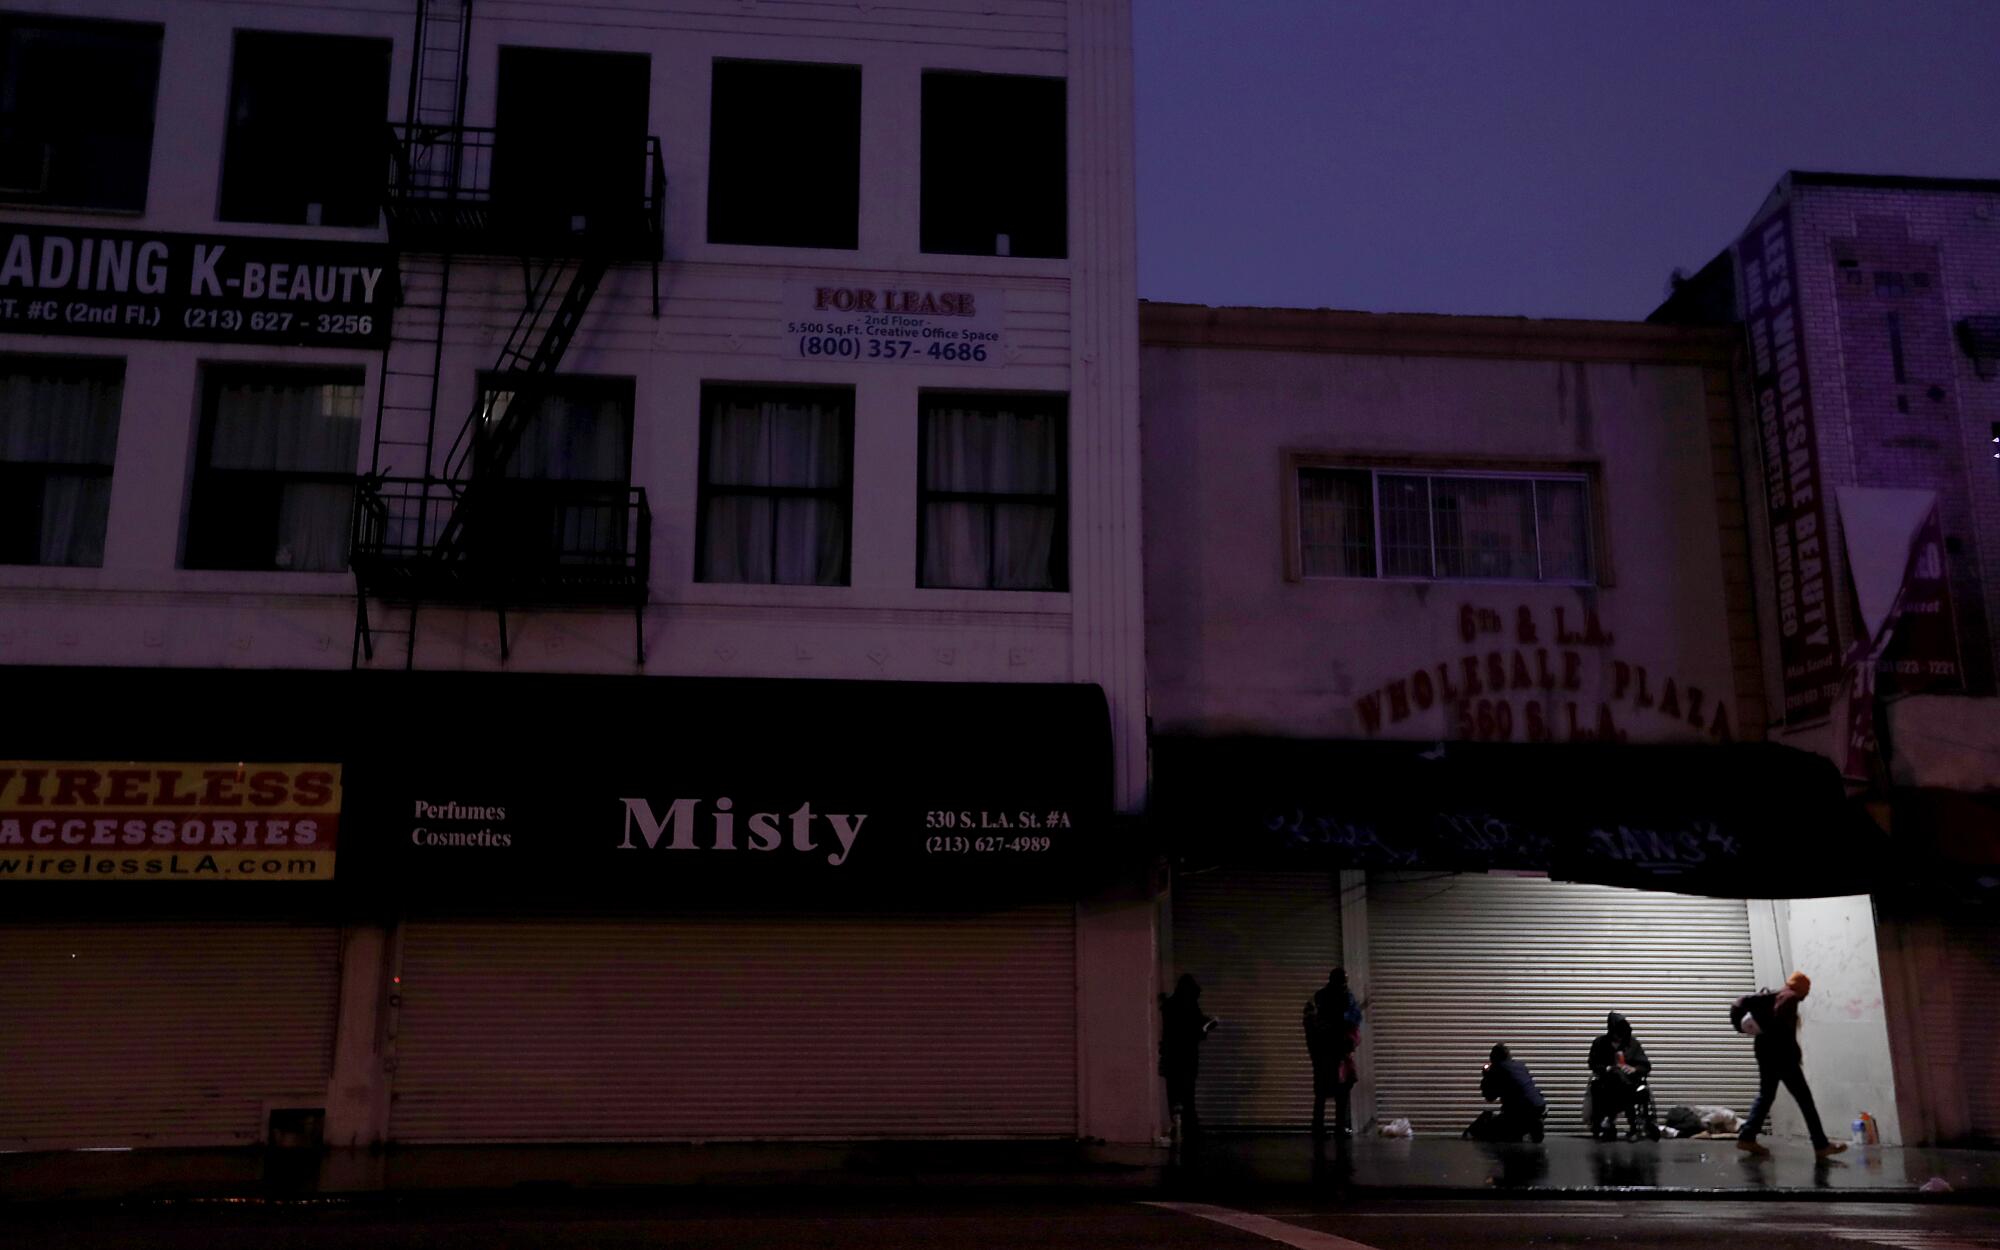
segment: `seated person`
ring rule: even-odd
[[[1613,1011],[1607,1017],[1606,1032],[1593,1040],[1587,1060],[1592,1076],[1590,1087],[1590,1129],[1593,1136],[1608,1140],[1617,1137],[1617,1116],[1625,1114],[1633,1137],[1640,1133],[1636,1091],[1652,1067],[1626,1018]]]
[[[1513,1058],[1505,1044],[1496,1044],[1482,1073],[1481,1094],[1486,1101],[1500,1103],[1500,1112],[1486,1111],[1466,1130],[1465,1136],[1482,1141],[1517,1142],[1524,1138],[1537,1143],[1543,1141],[1546,1101],[1525,1064]]]

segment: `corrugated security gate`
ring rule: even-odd
[[[1372,994],[1366,1027],[1372,1028],[1378,1115],[1408,1118],[1419,1132],[1455,1136],[1486,1106],[1478,1094],[1480,1070],[1493,1043],[1504,1041],[1529,1068],[1549,1102],[1548,1125],[1553,1132],[1580,1132],[1589,1045],[1613,1009],[1627,1016],[1654,1066],[1653,1092],[1660,1113],[1677,1104],[1729,1106],[1744,1114],[1757,1086],[1750,1038],[1732,1032],[1726,1016],[1731,1000],[1755,987],[1744,902],[1518,878],[1460,875],[1371,878],[1368,895]]]
[[[1957,1013],[1959,1070],[1965,1083],[1971,1136],[1987,1142],[2000,1142],[2000,1073],[1993,1061],[1994,1040],[2000,1037],[2000,925],[1960,923],[1948,929],[1949,969],[1953,1004]]]
[[[1196,1098],[1200,1119],[1210,1127],[1306,1126],[1310,1121],[1312,1080],[1301,1020],[1304,1003],[1341,961],[1342,948],[1337,875],[1330,872],[1251,871],[1225,868],[1175,878],[1172,897],[1173,955],[1177,973],[1192,973],[1202,987],[1202,1008],[1222,1021],[1202,1045]]]
[[[237,922],[171,923],[23,924],[0,927],[0,1147],[19,1149],[168,1145],[230,1146],[263,1141],[269,1107],[324,1107],[331,1068],[339,977],[339,931],[335,926]]]
[[[1077,1132],[1074,908],[1066,904],[988,914],[835,916],[733,915],[636,920],[413,920],[403,930],[390,1135],[401,1142],[945,1136],[1069,1136]]]

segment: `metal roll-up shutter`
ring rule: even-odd
[[[334,926],[213,922],[0,925],[0,1143],[13,1150],[106,1146],[223,1146],[260,1142],[266,1135],[267,1107],[324,1107],[331,1070],[339,975],[339,932]]]
[[[1750,1039],[1730,1030],[1726,1010],[1735,997],[1756,988],[1744,902],[1516,878],[1463,875],[1419,878],[1371,877],[1368,896],[1372,991],[1370,1012],[1379,1116],[1408,1118],[1419,1132],[1456,1136],[1485,1106],[1478,1093],[1479,1073],[1493,1043],[1503,1041],[1527,1064],[1548,1101],[1551,1131],[1580,1131],[1589,1045],[1613,1009],[1627,1016],[1654,1066],[1653,1092],[1660,1113],[1676,1104],[1729,1106],[1745,1114],[1758,1083]]]
[[[636,920],[465,920],[408,923],[402,941],[391,1137],[402,1142],[792,1138],[1073,1136],[1077,1131],[1075,928],[1073,907],[1059,904],[984,915],[738,915]]]
[[[1956,1009],[1959,1070],[1964,1080],[1971,1137],[1984,1141],[2000,1143],[2000,1072],[1993,1063],[1992,1052],[1996,1038],[2000,1038],[2000,925],[1961,923],[1948,928],[1948,974],[1951,980],[1951,1001]]]
[[[1332,873],[1219,869],[1176,878],[1172,896],[1173,956],[1177,973],[1192,973],[1201,986],[1203,1010],[1223,1021],[1202,1045],[1196,1097],[1199,1116],[1210,1127],[1306,1126],[1311,1116],[1312,1075],[1301,1022],[1304,1003],[1341,961],[1341,930],[1337,876]]]

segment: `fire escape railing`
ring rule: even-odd
[[[663,255],[666,176],[659,137],[649,135],[626,144],[590,144],[589,150],[607,152],[608,159],[579,179],[575,168],[566,169],[567,177],[549,178],[546,151],[538,147],[512,148],[496,128],[408,123],[388,126],[390,173],[385,206],[392,237],[406,249],[512,256],[571,256],[593,254],[610,261],[659,261]]]
[[[476,400],[441,459],[430,462],[431,435],[425,435],[414,474],[393,477],[395,466],[381,463],[357,484],[351,564],[357,580],[357,656],[374,653],[368,598],[409,605],[408,651],[413,656],[415,604],[428,600],[480,601],[500,611],[502,658],[507,651],[506,610],[512,604],[632,605],[643,614],[649,565],[651,518],[644,491],[626,484],[534,479],[513,475],[509,466],[600,285],[614,263],[651,263],[653,314],[659,314],[658,272],[664,249],[665,169],[657,136],[627,144],[589,135],[569,153],[540,138],[516,142],[494,128],[412,123],[388,127],[389,175],[383,203],[392,242],[404,251],[453,255],[519,257],[526,296]],[[441,352],[443,321],[441,303],[434,337],[423,342]]]

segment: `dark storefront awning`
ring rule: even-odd
[[[710,907],[945,908],[1069,898],[1129,864],[1143,844],[1112,823],[1112,734],[1104,692],[1090,684],[897,682],[505,673],[16,668],[5,671],[12,716],[0,721],[0,885],[15,906],[76,907],[299,911],[308,903],[335,909],[654,910]]]
[[[1167,736],[1154,741],[1152,818],[1183,862],[1313,866],[1384,870],[1545,873],[1555,879],[1729,897],[1808,897],[1868,892],[1890,861],[1887,837],[1847,796],[1834,764],[1819,756],[1777,745],[1479,744]]]

